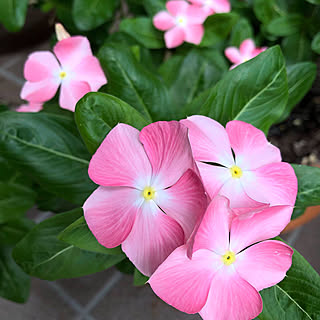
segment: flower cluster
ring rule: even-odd
[[[229,0],[190,0],[189,3],[183,0],[178,0],[176,1],[168,1],[166,4],[167,11],[161,11],[154,16],[153,23],[156,28],[162,31],[166,31],[164,37],[167,48],[174,48],[181,45],[184,41],[198,45],[202,40],[204,33],[204,28],[203,24],[207,17],[215,13],[229,12],[231,8]]]
[[[120,124],[112,129],[93,156],[89,166],[89,177],[100,186],[87,200],[83,206],[85,218],[90,229],[100,243],[109,249],[120,245],[127,256],[142,273],[150,277],[149,283],[156,294],[169,304],[186,313],[200,313],[203,319],[225,319],[244,320],[256,318],[262,310],[262,300],[258,291],[274,285],[283,279],[292,262],[293,250],[283,242],[268,239],[279,235],[290,220],[297,193],[297,179],[291,166],[281,161],[280,150],[269,143],[261,131],[249,124],[239,121],[230,121],[225,128],[213,120],[203,116],[193,116],[179,122],[157,122],[147,126],[140,131],[128,125]]]

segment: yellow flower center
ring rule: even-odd
[[[64,79],[66,76],[67,75],[65,71],[61,71],[59,75],[61,79]]]
[[[234,263],[236,259],[236,257],[235,253],[231,251],[227,251],[222,257],[222,260],[225,265],[230,265]]]
[[[154,188],[150,187],[146,187],[143,191],[143,196],[145,199],[146,200],[151,200],[155,198],[156,190]]]
[[[240,178],[242,175],[243,174],[241,168],[237,166],[232,166],[230,169],[231,173],[233,178]]]

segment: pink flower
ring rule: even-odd
[[[263,132],[251,125],[241,121],[231,121],[227,123],[226,129],[216,121],[204,116],[193,116],[181,121],[189,128],[189,136],[194,156],[207,192],[212,199],[217,194],[226,196],[231,202],[231,207],[255,207],[257,203],[252,200],[273,205],[294,205],[297,193],[297,180],[293,168],[287,163],[281,162],[280,150],[268,142]]]
[[[90,91],[96,91],[103,85],[108,82],[97,58],[93,56],[88,39],[82,36],[75,36],[73,37],[65,38],[57,43],[54,49],[55,55],[48,51],[39,51],[31,54],[25,64],[24,69],[24,75],[27,81],[24,85],[21,92],[21,98],[33,102],[44,102],[49,100],[54,97],[61,84],[61,88],[59,104],[62,108],[74,111],[77,101]]]
[[[43,108],[43,103],[35,102],[29,102],[26,104],[24,104],[20,106],[15,110],[18,112],[38,112],[42,110]]]
[[[187,135],[187,128],[178,122],[159,122],[151,124],[139,131],[129,125],[119,124],[109,133],[92,158],[89,167],[89,177],[100,186],[86,201],[83,207],[85,218],[89,227],[99,242],[106,247],[111,248],[122,244],[122,249],[139,270],[146,275],[150,276],[175,248],[185,243],[206,210],[207,200],[200,178],[192,169],[196,169]]]
[[[199,6],[203,6],[202,7],[207,14],[209,16],[215,13],[226,13],[231,11],[231,6],[229,0],[188,0],[192,3]]]
[[[188,258],[186,245],[177,248],[156,271],[149,280],[152,289],[163,300],[177,309],[190,314],[198,313],[206,320],[223,320],[227,319],[238,320],[246,320],[255,318],[262,310],[262,300],[258,291],[276,284],[284,278],[287,271],[291,267],[293,250],[288,246],[280,241],[264,240],[278,235],[290,220],[292,209],[288,206],[272,207],[255,214],[252,218],[244,219],[237,217],[230,222],[230,209],[226,198],[217,196],[209,206],[195,238],[192,259]]]
[[[203,24],[207,16],[206,12],[201,7],[189,4],[183,0],[181,1],[170,1],[166,3],[167,11],[161,11],[154,17],[153,22],[155,27],[160,30],[165,31],[165,41],[167,48],[173,48],[181,45],[184,41],[198,45],[201,41],[204,33],[204,29]]]
[[[230,68],[234,68],[240,64],[249,60],[255,57],[267,49],[267,47],[257,48],[255,45],[254,41],[251,39],[245,39],[241,44],[239,49],[235,47],[230,47],[225,50],[225,54],[228,59],[233,63],[235,64]]]

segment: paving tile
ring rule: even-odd
[[[3,78],[0,73],[0,89],[1,87],[0,94],[0,103],[5,103],[5,104],[10,106],[11,107],[15,107],[19,106],[22,102],[20,98],[20,96],[21,86],[13,82],[8,81],[8,80]]]
[[[26,304],[17,304],[0,298],[0,320],[5,320],[69,320],[74,318],[76,314],[63,299],[58,296],[55,291],[52,290],[45,281],[34,279],[32,281],[30,297]]]
[[[117,284],[114,287],[102,300],[98,306],[92,311],[92,315],[98,320],[130,320],[134,319],[145,320],[166,320],[170,319],[181,320],[199,320],[201,319],[199,315],[188,315],[176,310],[163,302],[152,292],[151,288],[147,285],[143,287],[134,287],[132,284],[132,276],[124,275],[121,281]]]

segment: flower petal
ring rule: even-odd
[[[230,141],[232,149],[235,151],[236,163],[242,170],[252,170],[267,164],[277,162],[281,162],[281,154],[279,149],[268,142],[263,132],[250,124],[240,121],[235,120],[227,123],[226,128]]]
[[[142,129],[139,137],[150,160],[153,171],[153,180],[152,184],[157,190],[169,187],[176,183],[187,170],[195,166],[189,141],[188,136],[187,128],[183,125],[176,121],[164,122],[166,121],[160,121],[147,126]]]
[[[20,106],[15,110],[18,112],[38,112],[42,110],[43,109],[43,105],[42,103],[32,102],[27,103],[29,104],[24,104]]]
[[[233,218],[232,223],[230,237],[230,247],[232,251],[239,252],[250,245],[279,235],[280,233],[290,221],[293,209],[291,206],[273,206],[256,213],[251,217],[245,218],[241,215]]]
[[[218,163],[228,167],[231,167],[234,163],[228,135],[227,134],[225,128],[216,121],[210,118],[204,116],[200,116],[196,115],[180,121],[189,128],[189,137],[193,153],[195,160],[199,161],[212,162]]]
[[[154,16],[153,21],[154,26],[158,29],[162,31],[165,31],[170,29],[175,26],[175,19],[166,11],[161,11]]]
[[[225,55],[232,63],[237,64],[241,63],[243,62],[243,58],[241,54],[238,49],[239,48],[233,47],[227,47],[225,51]]]
[[[216,13],[226,13],[231,11],[231,6],[229,0],[212,0],[210,6],[214,11]]]
[[[189,5],[186,1],[182,0],[179,0],[175,1],[169,1],[166,3],[166,7],[170,14],[174,16],[185,13]]]
[[[186,28],[185,29],[185,41],[191,43],[195,44],[197,45],[201,43],[204,33],[204,27],[201,25],[191,25]]]
[[[184,234],[182,229],[178,223],[170,217],[164,214],[152,200],[150,201],[145,201],[137,215],[132,230],[127,238],[122,245],[122,249],[135,266],[145,275],[150,276],[171,253],[171,252],[184,243]]]
[[[240,276],[252,285],[258,291],[272,286],[283,280],[290,266],[291,268],[293,251],[289,246],[282,242],[270,240],[259,243],[252,246],[238,254],[236,257],[235,267]]]
[[[185,40],[185,34],[184,30],[180,27],[175,27],[169,30],[170,31],[165,32],[164,38],[165,38],[166,47],[170,49],[170,48],[174,48],[180,46]]]
[[[139,131],[131,126],[124,124],[119,124],[111,130],[91,159],[89,166],[89,176],[97,184],[105,186],[124,186],[135,187],[141,190],[150,185],[150,180],[152,171],[150,163],[143,147],[139,140]]]
[[[297,179],[294,171],[290,164],[283,162],[274,163],[263,166],[253,171],[245,172],[241,178],[242,184],[248,196],[257,201],[269,203],[273,206],[276,205],[289,205],[293,206],[295,202],[297,194]]]
[[[174,251],[159,267],[151,277],[149,283],[154,292],[165,302],[181,311],[191,314],[197,313],[202,309],[206,302],[212,278],[219,267],[219,261],[221,264],[221,258],[214,253],[208,250],[199,250],[193,255],[192,260],[187,257],[186,251],[186,246],[181,246]]]
[[[186,16],[188,23],[189,26],[188,27],[191,25],[202,25],[206,19],[207,18],[207,14],[203,8],[196,5],[189,5],[186,11]],[[204,32],[204,31],[203,27],[202,30],[202,36]]]
[[[157,191],[157,196],[155,201],[162,210],[169,216],[176,220],[184,230],[185,242],[190,236],[198,222],[202,218],[207,207],[207,198],[201,181],[195,172],[190,169],[178,180],[178,182],[168,189]]]
[[[247,39],[243,41],[240,46],[240,53],[247,58],[252,58],[252,53],[256,47],[254,41],[251,39]]]
[[[84,212],[84,216],[88,226],[100,244],[108,248],[112,248],[118,246],[125,240],[132,229],[136,215],[143,201],[140,191],[132,188],[122,187],[99,187],[91,194],[84,204],[83,208]]]

